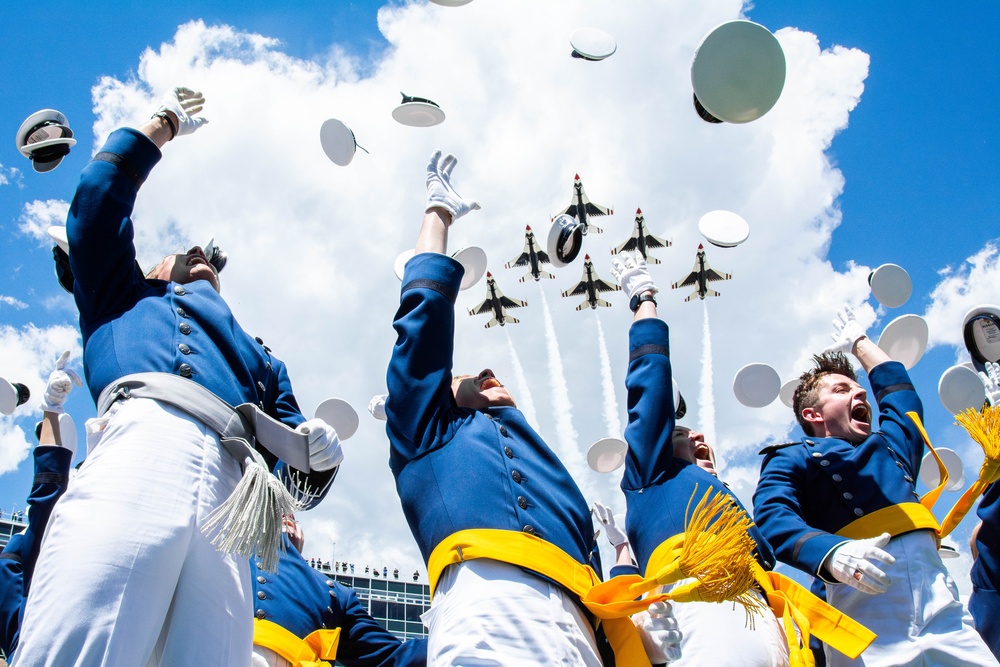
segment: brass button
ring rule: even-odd
[[[516,470],[514,470],[511,475],[513,480],[517,483],[520,484],[522,480],[522,476],[520,472]]]
[[[193,374],[193,368],[188,364],[185,363],[180,365],[179,370],[179,375],[186,378],[190,378]],[[259,563],[257,567],[260,567]]]
[[[173,289],[175,295],[182,296],[186,294],[186,291],[183,286],[179,285],[175,285]]]
[[[528,503],[525,497],[523,496],[518,496],[517,501],[518,506],[522,509],[527,509],[528,505]]]
[[[179,326],[180,332],[185,335],[189,335],[191,331],[191,326],[183,321]]]
[[[510,459],[514,458],[514,453],[512,449],[508,446],[504,446],[504,452],[506,456]]]
[[[185,355],[189,355],[191,353],[191,349],[187,344],[183,343],[182,343],[178,345],[178,349],[181,353]]]

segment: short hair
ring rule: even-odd
[[[857,378],[853,367],[844,353],[840,352],[825,352],[820,355],[813,355],[813,361],[814,367],[800,376],[798,385],[793,396],[793,409],[797,422],[805,433],[810,436],[814,435],[811,424],[805,420],[802,414],[804,409],[813,407],[818,403],[819,395],[819,385],[823,378],[829,375],[843,375],[856,382]]]

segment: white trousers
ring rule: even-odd
[[[421,618],[429,629],[427,667],[458,666],[464,667],[537,666],[570,665],[576,667],[601,667],[594,634],[589,622],[578,606],[563,589],[516,566],[490,559],[478,559],[448,566],[441,575],[430,609]]]
[[[763,613],[753,615],[753,628],[749,625],[747,615],[743,607],[734,603],[678,602],[670,604],[682,635],[680,646],[681,658],[671,663],[671,667],[698,667],[715,665],[729,667],[787,667],[789,663],[789,649],[784,629],[769,608],[765,608]],[[666,586],[668,590],[676,586]]]
[[[20,667],[53,666],[231,665],[245,667],[251,660],[253,615],[248,562],[217,552],[200,530],[209,514],[229,496],[242,475],[238,463],[220,447],[217,434],[183,412],[150,399],[132,399],[122,403],[54,511],[42,543],[14,663]]]
[[[826,646],[827,664],[831,667],[858,666],[874,667],[907,666],[961,667],[998,665],[997,660],[974,628],[971,616],[959,599],[957,587],[940,558],[935,537],[930,531],[921,530],[894,537],[884,549],[897,559],[893,565],[877,564],[892,579],[886,593],[869,595],[843,584],[827,584],[827,602],[878,634],[875,642],[854,661]]]

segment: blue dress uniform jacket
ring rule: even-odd
[[[54,506],[67,487],[73,452],[60,446],[38,445],[33,452],[35,470],[32,488],[27,500],[30,511],[28,515],[28,525],[23,533],[12,536],[0,555],[0,649],[8,658],[17,646],[23,610],[43,534]]]
[[[250,560],[256,618],[264,619],[277,624],[302,639],[317,629],[342,628],[337,651],[337,662],[348,667],[423,667],[426,663],[426,639],[416,639],[402,642],[376,622],[361,605],[354,590],[339,583],[310,567],[287,537],[283,536],[285,549],[275,573],[263,572],[254,558]]]
[[[800,442],[765,448],[760,478],[754,496],[754,517],[761,531],[773,548],[779,560],[833,583],[821,570],[824,559],[835,547],[848,540],[834,534],[860,517],[889,506],[919,500],[915,492],[915,477],[921,460],[923,441],[915,425],[905,412],[912,411],[922,417],[921,403],[902,364],[888,360],[871,369],[868,378],[879,409],[879,429],[856,446],[842,439],[806,437]]]
[[[444,538],[460,530],[482,528],[523,531],[552,543],[582,564],[589,564],[601,573],[588,504],[562,462],[529,425],[520,410],[513,407],[497,407],[479,411],[457,407],[451,391],[455,306],[463,271],[460,264],[448,256],[424,252],[411,259],[405,268],[400,305],[393,324],[398,336],[388,369],[387,432],[391,444],[390,463],[406,518],[426,562],[435,546]]]
[[[656,318],[646,318],[633,323],[630,329],[629,364],[626,380],[628,408],[628,424],[625,430],[625,439],[629,445],[621,487],[626,497],[626,530],[640,571],[644,573],[651,554],[660,544],[673,536],[684,532],[686,516],[709,489],[727,494],[742,508],[738,500],[720,480],[698,466],[674,456],[672,441],[675,422],[669,353],[669,330],[666,323]],[[755,526],[749,531],[757,546],[757,559],[766,570],[774,566],[774,553]]]
[[[994,483],[987,488],[980,502],[977,513],[982,522],[976,538],[976,545],[978,553],[971,570],[971,578],[973,590],[968,603],[977,630],[989,646],[994,655],[1000,660],[1000,592],[997,587],[1000,583],[1000,484]]]
[[[112,133],[100,153],[84,169],[66,221],[71,267],[75,280],[74,293],[80,316],[87,384],[95,401],[105,386],[128,374],[142,372],[175,373],[204,386],[231,405],[255,403],[266,413],[294,428],[305,420],[294,397],[284,364],[270,354],[260,341],[247,334],[239,325],[225,301],[206,280],[183,284],[144,278],[135,261],[134,232],[131,217],[138,190],[162,155],[159,150],[144,134],[126,127]],[[313,472],[307,481],[312,488],[324,489],[335,471]],[[264,455],[277,474],[286,466],[265,450]]]

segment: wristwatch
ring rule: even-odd
[[[643,302],[651,302],[655,306],[658,304],[653,294],[649,293],[643,293],[645,294],[636,295],[631,298],[629,306],[632,312],[635,313]]]

